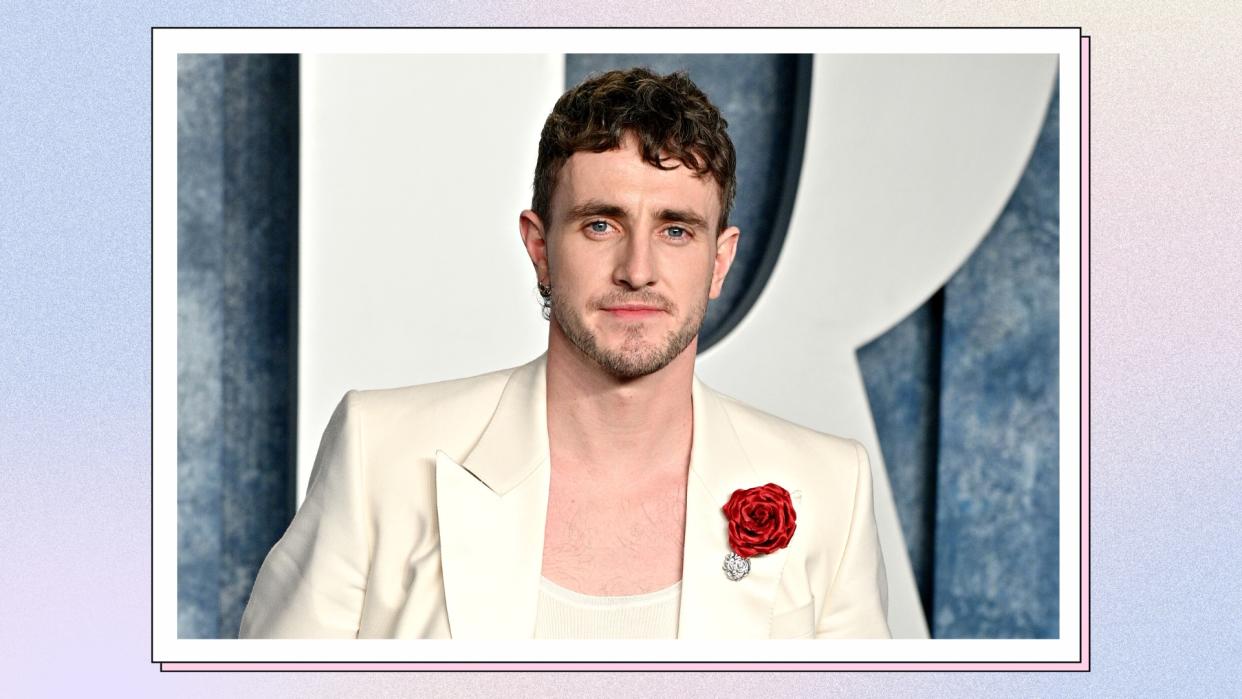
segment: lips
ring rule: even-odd
[[[652,316],[664,312],[660,309],[649,306],[635,305],[637,306],[620,306],[607,308],[603,309],[615,317],[629,319],[638,319]]]

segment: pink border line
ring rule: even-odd
[[[1080,206],[1081,244],[1080,277],[1081,317],[1080,321],[1081,447],[1081,540],[1080,639],[1081,661],[1060,663],[1017,662],[1011,663],[926,662],[922,663],[861,662],[855,663],[792,662],[784,663],[662,663],[622,662],[577,663],[538,662],[348,663],[284,663],[170,662],[160,663],[161,671],[181,672],[214,671],[262,672],[267,671],[342,671],[357,672],[396,671],[812,671],[1090,671],[1090,613],[1089,420],[1089,255],[1090,189],[1089,184],[1090,78],[1090,37],[1081,37],[1080,116]]]
[[[287,672],[306,672],[335,671],[339,672],[448,671],[506,671],[510,672],[555,671],[622,671],[647,672],[692,671],[721,672],[749,671],[758,672],[793,671],[807,672],[828,671],[1078,671],[1089,669],[1082,663],[900,663],[879,662],[857,663],[781,662],[765,663],[651,663],[630,662],[570,663],[546,662],[446,663],[224,663],[161,663],[161,671],[176,672],[225,671],[258,672],[280,671]]]
[[[1081,316],[1080,320],[1081,452],[1081,514],[1080,568],[1082,585],[1080,614],[1081,624],[1081,669],[1086,671],[1090,669],[1090,512],[1090,323],[1090,134],[1090,37],[1081,37],[1080,107],[1081,111],[1080,157],[1081,277],[1080,286]]]

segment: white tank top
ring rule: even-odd
[[[676,639],[680,604],[681,580],[663,589],[643,594],[619,596],[600,596],[588,595],[564,588],[541,576],[535,635],[535,639]]]

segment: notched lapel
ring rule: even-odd
[[[514,370],[501,395],[495,413],[473,450],[459,463],[443,451],[436,451],[436,483],[442,569],[451,637],[477,639],[532,639],[536,616],[550,477],[546,422],[545,357],[536,360]]]
[[[530,553],[542,551],[550,470],[546,468],[535,469],[531,476],[501,497],[466,469],[441,451],[437,451],[437,498],[442,566],[450,631],[452,638],[485,639],[525,639],[533,636],[536,615],[541,557]]]
[[[695,378],[693,391],[695,424],[687,495],[682,597],[678,637],[685,639],[739,639],[768,638],[778,588],[790,547],[750,558],[751,571],[739,581],[730,581],[722,570],[725,557],[730,552],[726,519],[722,509],[735,490],[755,487],[769,483],[749,460],[718,398]],[[794,484],[782,484],[793,491],[795,509],[801,500]]]

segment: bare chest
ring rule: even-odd
[[[557,477],[554,471],[550,490],[543,551],[542,574],[559,585],[585,594],[602,595],[639,594],[665,588],[681,579],[685,521],[685,478],[667,479],[640,486],[599,486],[588,482]]]

